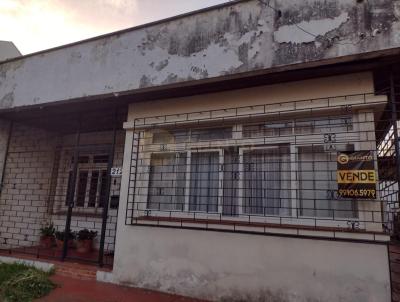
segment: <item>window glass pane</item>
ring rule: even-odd
[[[182,211],[184,207],[185,195],[186,173],[186,153],[168,153],[164,154],[152,154],[151,159],[149,181],[148,201],[147,208],[149,209],[167,211],[177,210]]]
[[[292,123],[290,122],[281,122],[277,123],[273,123],[252,125],[244,125],[243,128],[243,135],[245,138],[252,137],[267,137],[278,136],[291,135],[292,133]]]
[[[78,159],[78,163],[89,163],[90,159],[90,157],[88,156],[79,156]],[[74,162],[74,157],[72,156],[71,160],[71,164],[75,163]]]
[[[191,154],[190,186],[189,211],[218,212],[218,199],[219,177],[219,152],[197,152]]]
[[[188,141],[188,131],[186,130],[163,130],[161,129],[154,132],[153,133],[153,143],[156,144],[166,144],[168,143],[172,144],[177,143],[183,143]]]
[[[78,207],[84,207],[85,204],[86,192],[88,177],[88,171],[79,171],[78,180],[77,192],[76,205]]]
[[[290,172],[289,151],[289,147],[277,147],[277,148],[249,150],[244,152],[243,157],[243,167],[244,171],[243,188],[243,212],[247,214],[268,215],[285,215],[289,213],[290,201]]]
[[[223,188],[223,215],[229,216],[233,216],[238,214],[238,192],[239,170],[239,153],[238,147],[233,147],[227,148],[224,151]]]
[[[108,163],[109,157],[109,155],[95,155],[93,158],[93,163]]]
[[[314,131],[314,125],[313,121],[296,121],[295,126],[295,134],[312,134]]]
[[[353,128],[352,121],[352,117],[325,117],[324,118],[309,120],[311,119],[296,120],[295,125],[295,134],[308,134],[327,133],[331,132],[334,133],[351,131]]]
[[[204,141],[217,140],[229,139],[232,138],[232,127],[227,127],[223,128],[217,128],[197,129],[193,129],[191,132],[191,141],[194,142]]]
[[[331,198],[329,192],[337,192],[336,171],[337,171],[336,152],[325,152],[323,146],[311,146],[309,147],[299,147],[298,156],[299,198],[300,215],[312,217],[342,217],[340,218],[353,217],[356,215],[355,209],[353,203],[349,200],[335,200]]]

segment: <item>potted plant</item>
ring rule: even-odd
[[[77,237],[77,252],[82,254],[86,254],[91,252],[93,249],[93,243],[94,239],[97,235],[97,231],[90,231],[87,229],[83,229],[78,232]]]
[[[55,233],[57,249],[62,250],[64,245],[64,238],[66,237],[66,233],[68,236],[68,246],[69,248],[73,248],[74,246],[74,240],[76,236],[74,232],[69,231],[69,233],[64,232],[66,231],[56,231]]]
[[[53,247],[55,239],[54,237],[55,233],[55,229],[53,223],[49,223],[42,227],[40,230],[41,237],[40,238],[40,247],[46,249]]]

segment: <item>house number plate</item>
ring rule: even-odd
[[[111,169],[111,176],[114,177],[118,177],[122,176],[122,167],[114,167],[112,168]]]

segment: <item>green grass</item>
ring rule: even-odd
[[[45,272],[32,267],[21,264],[10,264],[0,263],[0,302],[29,302],[48,294],[56,286],[48,279],[53,272]]]

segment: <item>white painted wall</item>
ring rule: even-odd
[[[124,166],[118,222],[115,260],[113,276],[106,277],[113,282],[177,293],[205,299],[229,301],[262,301],[268,297],[275,301],[373,302],[390,302],[390,283],[387,247],[381,244],[333,241],[219,232],[146,227],[125,225],[133,135],[132,124],[135,118],[167,114],[174,114],[232,107],[285,102],[311,98],[363,93],[370,93],[374,90],[371,73],[357,74],[318,79],[184,98],[135,104],[131,105],[128,119],[124,158]]]
[[[368,94],[374,94],[374,89],[373,76],[372,72],[350,74],[284,83],[237,90],[233,89],[225,92],[208,94],[162,100],[151,101],[131,104],[128,113],[128,123],[133,121],[135,118],[150,117],[183,113],[197,112],[222,109],[269,104],[281,104],[282,107],[277,107],[278,110],[293,110],[293,108],[284,106],[284,103],[296,101],[349,95]],[[340,105],[351,104],[351,100],[338,100],[338,104],[332,103],[332,105]],[[320,100],[320,106],[327,105]],[[363,99],[359,97],[358,100]]]
[[[289,238],[186,230],[128,226],[120,224],[118,228],[117,250],[113,273],[113,281],[136,286],[218,301],[254,301],[276,301],[373,302],[390,302],[390,283],[387,247],[383,245]]]

